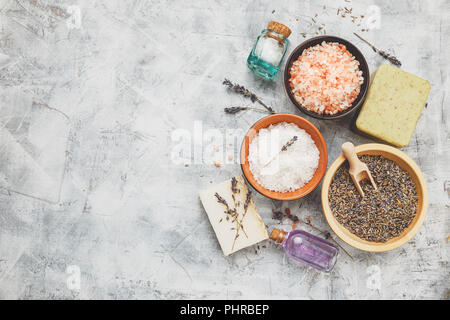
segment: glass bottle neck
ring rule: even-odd
[[[274,39],[279,42],[280,45],[283,45],[289,40],[286,38],[281,34],[275,31],[268,29],[264,29],[263,32],[262,31],[264,37],[269,37]]]

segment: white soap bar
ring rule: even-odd
[[[225,256],[244,248],[255,244],[268,238],[268,235],[264,224],[258,213],[255,205],[242,175],[237,176],[205,190],[199,192],[200,198]],[[233,189],[233,180],[236,186]]]

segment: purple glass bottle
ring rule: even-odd
[[[270,233],[270,238],[278,243],[280,243],[289,257],[300,262],[324,272],[330,272],[335,265],[339,251],[339,248],[335,245],[321,238],[301,230],[294,230],[288,233],[282,230],[276,228]]]

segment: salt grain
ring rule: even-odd
[[[291,123],[282,122],[260,130],[251,142],[249,146],[249,158],[248,156],[250,170],[257,182],[265,188],[273,191],[282,192],[288,192],[293,191],[302,187],[311,180],[318,166],[320,154],[312,138],[306,131]],[[282,146],[295,136],[297,136],[297,140],[284,151],[281,151]]]

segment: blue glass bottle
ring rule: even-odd
[[[260,36],[258,36],[257,40],[247,60],[248,67],[257,75],[265,79],[272,80],[277,73],[280,67],[289,43],[288,38],[291,32],[291,30],[286,26],[280,23],[274,21],[270,21],[267,28],[263,30]]]

